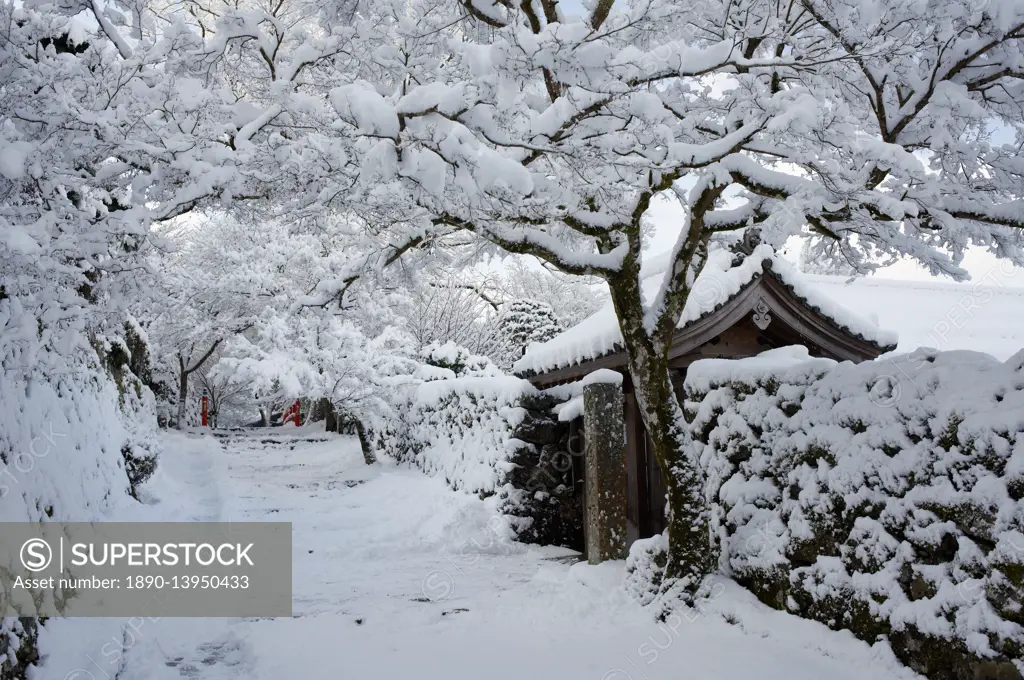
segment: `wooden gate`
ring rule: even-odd
[[[643,424],[634,393],[630,390],[624,394],[625,408],[627,484],[627,543],[662,533],[666,526],[665,510],[666,500],[666,487],[660,469],[654,456],[650,439]]]

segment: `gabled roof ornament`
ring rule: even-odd
[[[752,254],[755,249],[762,243],[760,227],[747,227],[743,233],[742,239],[740,243],[741,251],[748,255]]]
[[[763,297],[758,300],[753,310],[752,321],[759,330],[764,331],[769,325],[772,319],[769,313],[770,309],[765,299]]]
[[[761,230],[757,227],[747,227],[744,230],[741,238],[732,244],[730,249],[736,254],[732,261],[732,266],[739,266],[747,257],[751,256],[761,243]]]

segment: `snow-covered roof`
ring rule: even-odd
[[[697,281],[681,316],[678,328],[682,329],[712,313],[762,276],[766,263],[770,263],[772,275],[819,314],[849,334],[882,348],[895,346],[898,339],[895,333],[883,329],[869,318],[846,306],[823,290],[812,277],[803,276],[787,261],[774,253],[770,247],[761,245],[738,264],[734,266],[735,253],[727,250],[714,251]],[[593,315],[547,342],[532,344],[512,369],[519,375],[534,375],[578,364],[619,350],[622,338],[614,310],[610,303]],[[655,298],[668,268],[669,258],[665,256],[651,258],[643,264],[642,287],[645,303],[650,304]]]

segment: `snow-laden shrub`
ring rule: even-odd
[[[433,342],[424,347],[420,353],[423,362],[428,366],[447,370],[452,372],[451,376],[445,377],[495,377],[504,375],[486,356],[473,354],[467,349],[450,341],[445,343]]]
[[[0,620],[0,677],[18,679],[26,677],[31,666],[39,662],[38,637],[38,627],[39,623],[37,619],[26,617],[6,617]]]
[[[105,373],[112,378],[119,394],[120,420],[126,431],[121,451],[129,484],[129,494],[137,498],[136,489],[154,473],[157,465],[158,446],[156,438],[156,399],[151,389],[146,384],[142,376],[149,376],[148,349],[145,336],[137,325],[130,322],[125,324],[125,337],[98,338],[94,341],[98,354],[102,357]]]
[[[30,374],[10,371],[0,383],[0,411],[3,415],[0,436],[0,515],[4,521],[99,521],[127,500],[131,490],[131,483],[125,469],[125,447],[146,460],[154,456],[152,430],[152,395],[135,382],[122,394],[87,350],[82,350],[76,370],[51,373],[34,371]]]
[[[0,382],[0,522],[103,521],[132,503],[135,487],[151,474],[156,464],[155,414],[152,393],[130,369],[133,360],[124,337],[89,337],[82,326],[56,315],[49,317],[24,304],[28,296],[0,298],[0,365],[4,377]],[[40,622],[34,619],[9,617],[0,620],[0,678],[5,680],[25,678],[28,668],[56,650],[39,648]]]
[[[659,534],[648,538],[634,541],[630,548],[626,563],[625,589],[634,600],[643,606],[653,603],[659,594],[667,561],[668,540],[666,534]]]
[[[513,431],[524,419],[527,411],[518,405],[523,396],[537,392],[527,381],[508,376],[480,378],[459,378],[426,382],[409,389],[403,402],[397,405],[395,418],[383,429],[375,432],[377,449],[396,460],[412,464],[430,475],[443,477],[453,489],[491,496],[505,485],[507,474],[513,469],[512,458],[525,443],[513,438]]]
[[[919,672],[934,678],[1010,677],[1024,670],[1024,609],[1024,352],[1004,364],[973,352],[919,353],[856,365],[812,358],[788,348],[741,361],[704,360],[688,368],[686,412],[700,446],[715,541],[719,543],[722,569],[772,606],[850,631],[869,642],[885,635],[899,657]]]

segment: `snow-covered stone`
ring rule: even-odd
[[[608,369],[599,369],[590,373],[581,380],[581,384],[585,387],[589,385],[602,384],[621,385],[623,381],[623,374],[619,372]]]

